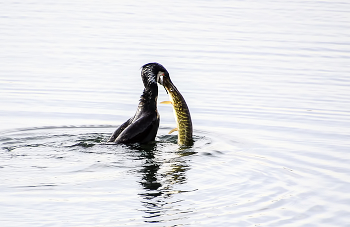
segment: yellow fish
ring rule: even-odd
[[[170,101],[159,102],[162,104],[172,104],[176,121],[177,127],[171,130],[169,134],[175,131],[178,131],[178,145],[183,146],[181,145],[188,146],[193,145],[193,131],[191,118],[189,110],[184,98],[172,82],[170,78],[168,73],[159,72],[157,76],[157,82],[163,85],[170,97]]]

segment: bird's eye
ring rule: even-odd
[[[163,80],[164,72],[160,71],[159,71],[157,75],[157,81],[161,84],[163,84]]]

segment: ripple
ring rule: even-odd
[[[336,164],[341,159],[325,152],[319,154],[310,152],[306,155],[300,151],[300,147],[311,150],[310,144],[300,146],[292,155],[282,152],[275,156],[277,148],[246,139],[234,138],[228,133],[224,134],[202,130],[194,130],[194,143],[192,147],[182,148],[177,145],[177,135],[168,135],[169,127],[160,127],[155,143],[145,144],[111,145],[105,143],[116,126],[74,126],[31,128],[7,131],[0,134],[0,151],[2,179],[2,198],[7,205],[20,194],[26,202],[26,212],[38,205],[32,198],[38,198],[42,207],[57,206],[50,202],[56,200],[60,209],[76,210],[82,203],[89,207],[97,207],[106,210],[106,215],[113,220],[137,223],[171,223],[175,225],[187,224],[204,225],[234,223],[238,225],[247,226],[253,223],[273,226],[310,221],[315,213],[328,213],[326,201],[319,198],[330,198],[333,194],[315,190],[309,184],[317,184],[321,188],[337,187],[339,198],[347,196],[347,190],[342,186],[346,177],[339,174],[346,174],[348,167],[344,164],[330,170],[328,161],[322,164],[322,160],[330,160]],[[303,203],[317,198],[320,204]],[[46,191],[46,197],[42,198],[35,192]],[[113,216],[118,207],[120,217]],[[44,209],[37,207],[35,212]],[[273,148],[275,152],[267,152]],[[21,202],[15,199],[15,204]],[[280,143],[276,146],[281,149]],[[345,210],[347,205],[343,202]]]

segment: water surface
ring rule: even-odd
[[[350,175],[348,151],[350,144],[350,41],[350,5],[345,1],[229,1],[201,1],[161,3],[157,1],[104,1],[33,1],[24,2],[8,1],[0,3],[0,220],[1,226],[343,226],[350,225]],[[174,83],[186,99],[193,119],[195,144],[189,148],[178,148],[175,135],[166,134],[175,124],[171,107],[159,104],[161,122],[155,143],[110,146],[103,144],[116,128],[135,113],[143,87],[140,75],[140,67],[149,62],[159,62],[167,68]],[[165,90],[160,86],[158,101],[168,100]]]

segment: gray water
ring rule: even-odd
[[[350,3],[346,1],[182,1],[169,2],[147,1],[4,1],[0,3],[0,226],[350,226],[350,159],[348,155],[350,144]],[[103,144],[117,127],[135,113],[143,87],[140,75],[140,67],[149,62],[160,62],[168,70],[174,83],[184,96],[190,109],[194,127],[194,145],[189,148],[178,148],[176,134],[167,134],[175,125],[171,106],[158,105],[161,121],[155,143],[144,145],[137,144],[112,146]],[[159,86],[159,101],[169,100],[165,90]]]

